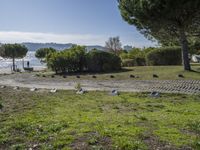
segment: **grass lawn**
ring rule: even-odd
[[[78,74],[80,75],[80,79],[79,80],[85,79],[86,80],[109,80],[111,79],[110,76],[112,75],[115,77],[111,80],[123,80],[130,79],[130,75],[133,75],[137,78],[133,78],[131,79],[142,80],[152,80],[153,78],[153,74],[159,75],[158,76],[157,80],[174,80],[179,79],[181,78],[177,76],[180,74],[184,76],[184,79],[191,79],[200,80],[200,64],[192,64],[192,67],[193,71],[189,72],[190,71],[185,71],[183,70],[183,66],[147,66],[123,68],[127,70],[125,70],[121,72],[108,73],[96,74],[90,74],[84,73],[86,74]],[[55,74],[52,72],[47,72],[43,73],[38,73],[37,76],[39,77],[43,77],[43,76],[51,78],[52,74]],[[72,75],[67,76],[67,78],[63,80],[77,80],[76,78],[76,74],[72,74]],[[57,78],[63,78],[63,76],[54,76]],[[92,75],[96,75],[96,78],[92,78]]]
[[[200,149],[200,95],[188,95],[166,94],[162,94],[160,98],[151,98],[147,93],[122,93],[118,96],[111,96],[106,92],[90,92],[83,95],[75,95],[75,91],[60,91],[54,94],[44,91],[40,91],[31,93],[28,89],[23,89],[18,91],[14,91],[10,88],[0,89],[0,104],[4,107],[0,113],[0,149],[26,149],[30,148],[35,149],[93,149],[97,150],[102,149],[120,149],[124,150],[149,149],[156,149],[160,146],[160,149],[188,149],[186,148]]]

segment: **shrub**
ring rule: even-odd
[[[50,68],[57,73],[74,72],[79,72],[83,71],[86,67],[86,50],[84,46],[74,46],[71,48],[60,52],[52,53],[51,54],[49,57],[47,64],[49,68]]]
[[[133,48],[133,49],[129,51],[129,58],[133,59],[137,57],[145,57],[145,55],[144,50],[143,50],[139,48]]]
[[[129,53],[126,51],[122,51],[119,56],[120,56],[120,57],[122,60],[127,59],[129,59]]]
[[[37,50],[35,54],[35,57],[44,61],[45,61],[45,58],[48,59],[48,55],[50,55],[50,53],[54,53],[57,51],[55,49],[51,48],[41,48]]]
[[[182,60],[181,57],[181,48],[179,47],[167,47],[165,48],[158,48],[149,52],[150,53],[147,53],[146,57],[146,61],[148,65],[181,65]]]
[[[139,66],[145,66],[146,64],[145,53],[150,51],[151,50],[152,50],[152,48],[150,49],[146,49],[134,48],[127,53],[122,53],[120,56],[122,60],[122,64],[124,67]]]
[[[134,66],[145,66],[146,64],[146,59],[143,57],[136,57],[134,60]]]
[[[121,69],[121,59],[117,56],[111,53],[97,50],[93,50],[88,53],[87,54],[87,65],[88,71],[95,72],[103,72],[116,71]]]
[[[122,60],[122,66],[125,67],[140,66],[145,66],[146,64],[146,59],[142,57],[136,57],[133,59],[126,59]]]
[[[61,51],[62,52],[51,53],[47,62],[48,67],[50,68],[57,73],[74,72],[91,71],[89,72],[115,71],[121,69],[121,59],[117,56],[111,53],[102,51],[94,50],[93,50],[88,53],[86,53],[86,51],[85,47],[81,46],[73,46],[73,47],[67,50]]]
[[[123,59],[122,62],[122,66],[125,67],[130,67],[134,66],[134,60],[132,59]]]

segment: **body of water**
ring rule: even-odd
[[[45,68],[46,66],[46,64],[40,62],[40,60],[35,57],[35,52],[30,52],[32,51],[28,52],[25,58],[21,59],[15,59],[15,63],[17,67],[18,68],[22,69],[23,67],[23,60],[24,62],[24,66],[27,67],[27,63],[29,60],[29,65],[30,67],[39,68]],[[11,69],[12,65],[12,59],[4,59],[0,57],[0,70],[3,69]]]

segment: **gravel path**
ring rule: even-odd
[[[105,91],[110,91],[114,89],[115,89],[119,91],[132,92],[150,92],[154,91],[166,93],[174,93],[195,94],[200,94],[200,80],[129,80],[117,80],[119,81],[113,80],[106,80],[100,81],[96,80],[81,80],[79,79],[78,81],[81,85],[84,89],[92,91],[96,90]],[[16,86],[30,88],[36,87],[35,88],[49,89],[56,88],[58,89],[73,90],[77,82],[77,81],[65,81],[60,79],[42,78],[38,78],[36,77],[32,74],[14,74],[12,75],[0,76],[0,85],[12,86]]]

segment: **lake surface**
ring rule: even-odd
[[[23,60],[24,60],[24,64],[25,68],[27,66],[27,62],[29,61],[30,67],[39,68],[45,68],[46,66],[46,64],[40,62],[40,60],[35,57],[35,52],[29,51],[24,59],[17,59],[15,61],[16,66],[17,64],[17,68],[24,68],[22,67],[23,65]],[[11,69],[12,65],[12,59],[4,59],[0,57],[0,70],[7,69]]]

